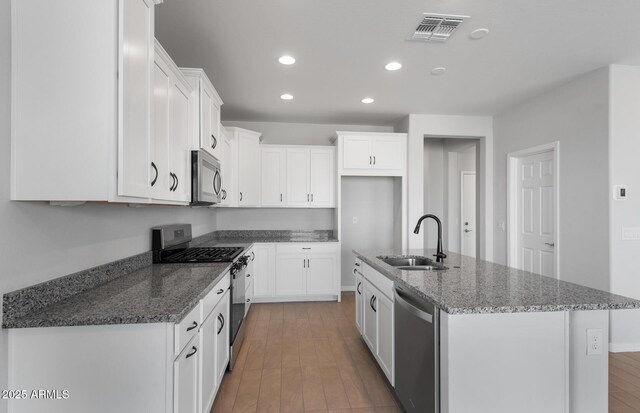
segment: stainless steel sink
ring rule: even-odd
[[[404,256],[394,257],[381,256],[376,257],[389,265],[401,270],[418,271],[446,270],[447,268],[442,265],[436,263],[432,260],[426,257],[412,256]]]

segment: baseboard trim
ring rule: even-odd
[[[341,287],[341,291],[348,291],[352,292],[355,291],[355,285],[351,286],[343,286]]]
[[[314,296],[254,296],[253,303],[267,303],[290,302],[298,302],[321,301],[339,301],[339,295],[316,295]]]
[[[609,343],[609,351],[613,353],[624,352],[639,352],[640,350],[640,343]]]

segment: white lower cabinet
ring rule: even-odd
[[[198,413],[198,362],[201,356],[198,354],[199,340],[199,336],[195,336],[188,344],[174,362],[174,413]]]
[[[335,292],[334,279],[336,274],[335,270],[336,264],[336,257],[335,253],[311,253],[307,255],[306,271],[307,275],[306,286],[307,294],[314,295],[331,294]]]
[[[262,297],[271,297],[275,296],[276,290],[276,244],[255,244],[254,247],[255,256],[253,281],[254,295],[258,299]]]
[[[301,253],[280,254],[278,253],[276,263],[277,270],[276,277],[276,295],[283,296],[294,296],[306,294],[306,255]]]
[[[229,329],[228,320],[230,308],[230,292],[227,287],[226,290],[213,309],[207,316],[205,313],[205,320],[199,331],[200,352],[199,365],[199,395],[198,413],[208,413],[211,409],[229,360]],[[209,294],[217,298],[219,289],[217,285]],[[181,409],[173,413],[184,413]],[[229,282],[221,282],[226,287]]]
[[[356,324],[364,339],[390,383],[394,386],[394,318],[393,285],[391,281],[365,264],[361,264],[357,261],[362,267],[357,266],[354,270],[356,285]],[[358,268],[363,269],[361,273]]]

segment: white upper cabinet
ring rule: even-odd
[[[406,134],[384,133],[344,132],[338,132],[337,137],[339,152],[339,171],[341,175],[382,176],[401,176],[406,174]]]
[[[151,202],[151,179],[154,175],[150,160],[151,154],[150,138],[152,102],[151,89],[154,70],[154,5],[158,0],[51,2],[26,0],[12,2],[12,120],[11,198],[15,200]],[[42,56],[56,56],[47,60],[46,76],[42,76]]]
[[[327,148],[325,149],[310,149],[309,158],[309,189],[311,196],[311,206],[316,207],[335,207],[335,152],[334,148]]]
[[[156,40],[155,50],[152,105],[153,109],[152,117],[151,164],[153,176],[151,178],[152,198],[160,200],[175,201],[179,203],[187,204],[190,199],[190,162],[189,139],[192,129],[191,116],[192,106],[191,102],[192,90],[175,64]]]
[[[308,206],[310,203],[309,178],[309,149],[289,148],[286,150],[287,158],[287,180],[287,206]]]
[[[221,163],[222,185],[222,194],[220,206],[237,206],[237,193],[236,189],[237,185],[237,164],[238,154],[236,141],[233,137],[225,128],[221,126],[222,148],[222,154],[223,158]]]
[[[236,191],[238,198],[237,205],[241,207],[253,207],[258,206],[260,198],[260,154],[259,139],[262,134],[252,131],[234,127],[230,127],[225,129],[233,138],[237,146],[237,159],[236,163],[237,179],[237,186]]]
[[[287,146],[286,151],[286,189],[286,206],[293,207],[316,207],[331,208],[335,206],[335,149],[331,147],[313,147]]]
[[[192,149],[202,149],[220,161],[223,155],[220,117],[221,107],[223,103],[210,80],[202,69],[192,68],[180,68],[183,74],[197,95],[195,102],[197,102],[194,118],[194,124],[198,125],[198,133],[194,134],[193,142],[191,144]]]
[[[283,206],[286,201],[285,197],[286,189],[286,150],[282,148],[276,148],[263,146],[260,151],[261,157],[260,163],[261,167],[261,206]]]

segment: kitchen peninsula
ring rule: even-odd
[[[409,325],[399,317],[399,305],[405,304],[415,314],[419,314],[433,326],[432,342],[424,343],[421,348],[432,348],[436,361],[430,369],[434,375],[434,397],[428,401],[440,406],[441,413],[475,412],[513,412],[513,406],[520,406],[518,412],[574,413],[607,412],[608,332],[609,310],[640,308],[640,301],[465,256],[447,252],[443,269],[436,263],[422,259],[433,269],[420,271],[420,266],[405,259],[403,269],[398,268],[398,258],[431,258],[436,250],[355,250],[356,302],[356,323],[383,370],[388,366],[390,380],[401,398],[403,381],[398,375],[407,369],[397,367],[411,350],[411,342],[420,340],[423,332],[418,329],[402,332]],[[416,308],[416,303],[432,308],[431,315]],[[411,360],[418,371],[424,361],[418,357]],[[371,339],[371,323],[376,325],[375,340]],[[407,304],[402,297],[413,297],[414,305]],[[414,340],[398,340],[399,335]]]

